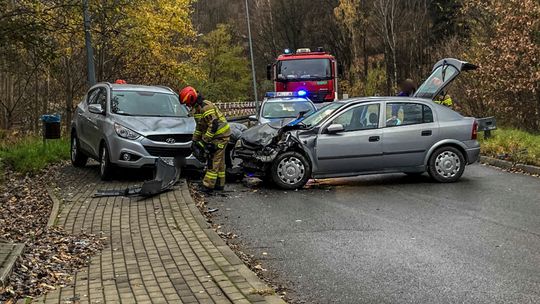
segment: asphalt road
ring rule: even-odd
[[[209,207],[218,207],[215,218],[225,232],[232,231],[238,235],[244,251],[254,255],[268,271],[268,276],[289,288],[289,296],[295,302],[318,303],[540,303],[540,178],[508,173],[478,164],[467,168],[460,182],[453,184],[433,184],[428,177],[411,178],[401,174],[372,176],[344,179],[323,180],[309,189],[288,192],[261,188],[250,189],[238,184],[228,186],[231,191],[226,198],[216,197],[210,198]]]

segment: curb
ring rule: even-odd
[[[0,264],[0,267],[4,269],[0,274],[0,287],[4,287],[8,285],[9,277],[17,260],[24,250],[25,245],[17,243],[12,243],[7,245],[12,245],[10,252],[9,250],[9,255],[5,262],[5,263]]]
[[[58,218],[61,204],[60,200],[57,197],[54,193],[53,189],[49,187],[46,187],[46,192],[47,190],[48,195],[53,202],[53,206],[47,223],[47,227],[51,227],[56,225],[57,219]]]
[[[515,164],[512,162],[498,159],[486,156],[480,156],[480,162],[486,164],[504,169],[517,169],[526,173],[533,175],[540,175],[540,167],[530,165],[520,164]]]
[[[265,290],[272,289],[258,277],[255,273],[248,268],[243,262],[221,238],[212,228],[204,216],[197,207],[191,195],[187,182],[185,182],[180,185],[182,191],[188,191],[185,193],[189,193],[186,198],[188,207],[196,221],[200,226],[202,230],[206,233],[210,240],[216,247],[227,261],[238,270],[238,271],[255,290]],[[266,303],[275,304],[286,304],[286,302],[277,295],[265,295],[264,299]]]

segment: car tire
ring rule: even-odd
[[[74,133],[71,138],[71,162],[74,167],[82,167],[86,166],[88,160],[88,156],[84,154],[84,153],[80,148],[79,140],[76,134],[77,133]]]
[[[100,149],[100,156],[99,160],[100,164],[99,168],[100,170],[100,176],[101,180],[105,181],[110,180],[112,173],[112,165],[110,161],[110,156],[108,148],[106,144],[103,144],[101,148]]]
[[[462,175],[465,169],[466,164],[465,159],[461,151],[454,147],[448,146],[444,146],[434,151],[429,160],[428,165],[428,174],[436,181],[442,183],[449,183],[456,182]]]
[[[272,180],[277,187],[289,190],[302,188],[307,182],[311,176],[311,165],[308,161],[302,154],[295,152],[286,152],[277,156],[270,169],[270,173]]]

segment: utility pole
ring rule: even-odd
[[[245,0],[246,12],[247,21],[248,33],[249,45],[251,60],[252,75],[254,95],[256,107],[256,114],[258,117],[260,107],[258,99],[257,89],[256,76],[254,59],[253,50],[252,39],[250,23],[250,16],[249,11],[248,0]]]
[[[85,40],[87,59],[87,81],[89,86],[93,86],[96,82],[95,74],[94,61],[94,57],[91,39],[90,26],[90,19],[88,9],[88,0],[83,0],[83,12],[84,22]]]

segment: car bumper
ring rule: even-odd
[[[111,163],[120,167],[135,168],[150,167],[155,165],[156,161],[159,157],[166,157],[175,158],[185,167],[203,168],[205,165],[198,161],[191,153],[191,142],[170,144],[161,142],[155,142],[143,137],[136,140],[129,140],[114,135],[108,142]],[[132,160],[127,161],[122,159],[123,153],[127,153],[131,156]]]
[[[472,140],[464,142],[467,148],[466,147],[465,151],[467,155],[467,160],[468,164],[472,164],[478,161],[479,160],[480,152],[480,145],[478,141],[474,140]]]

